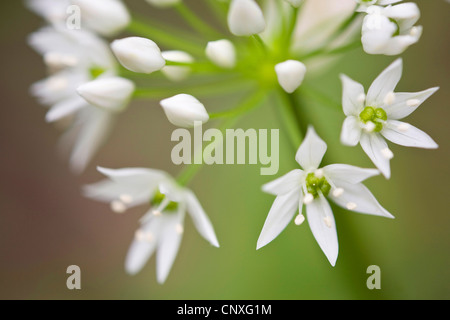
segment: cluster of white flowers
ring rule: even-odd
[[[268,96],[286,97],[296,94],[309,73],[324,67],[336,56],[352,49],[361,48],[368,54],[398,55],[420,39],[423,27],[415,25],[421,15],[417,4],[391,0],[279,0],[206,0],[205,4],[227,24],[228,32],[223,32],[209,25],[182,0],[145,0],[151,6],[172,10],[184,18],[190,29],[172,33],[151,20],[143,21],[131,16],[122,0],[27,0],[27,6],[46,20],[46,26],[30,35],[29,44],[42,55],[49,73],[47,78],[34,84],[31,91],[41,103],[49,107],[46,117],[47,122],[71,119],[62,143],[73,143],[70,163],[75,172],[82,173],[106,138],[115,118],[128,107],[134,96],[158,98],[170,124],[186,128],[222,117],[237,117],[256,106],[261,92]],[[263,190],[276,196],[257,243],[258,250],[276,238],[294,217],[295,224],[300,225],[307,219],[313,234],[333,267],[339,254],[335,219],[326,198],[351,211],[393,218],[361,182],[380,173],[389,178],[392,153],[384,139],[401,145],[424,148],[436,148],[437,144],[424,132],[399,120],[409,115],[438,89],[434,88],[416,93],[394,93],[402,73],[402,59],[397,59],[373,82],[366,95],[362,85],[346,76],[341,76],[343,86],[342,107],[346,116],[341,135],[342,144],[354,146],[359,143],[378,169],[363,169],[349,165],[337,164],[319,167],[327,147],[310,124],[305,137],[294,137],[293,141],[303,140],[295,158],[301,167],[263,186]],[[150,209],[142,218],[126,261],[126,268],[129,273],[137,273],[157,249],[157,281],[165,282],[177,254],[184,228],[185,212],[189,213],[199,233],[215,247],[219,246],[212,224],[193,192],[183,186],[189,181],[189,175],[174,179],[164,172],[152,169],[132,168],[114,170],[98,168],[109,179],[84,187],[86,197],[109,203],[113,212],[122,213],[134,206],[150,204]],[[238,88],[228,79],[233,76],[251,86],[250,98],[234,108],[212,115],[198,98],[186,93],[186,83],[196,74],[216,76],[221,80],[216,86],[230,94],[247,86],[243,85]],[[170,83],[166,89],[138,87],[133,79],[138,73],[150,77],[160,71]],[[287,105],[287,99],[279,99],[278,110],[288,110],[286,127],[292,136],[296,132],[294,114],[300,111],[301,106]],[[76,29],[68,20],[78,13],[80,26]],[[125,37],[118,36],[124,29],[133,35]],[[307,218],[302,214],[304,203]],[[210,85],[202,83],[197,88]]]

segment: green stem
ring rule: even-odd
[[[186,186],[190,182],[203,166],[203,160],[201,164],[192,164],[185,167],[177,178],[177,182],[182,186]],[[243,101],[243,103],[235,109],[244,109],[248,111],[259,105],[262,101],[265,96],[265,92],[258,92],[253,95],[248,99]],[[228,118],[223,122],[219,129],[222,133],[226,130],[234,126],[236,122],[241,118],[236,115],[236,116]],[[203,149],[199,151],[203,153]],[[194,155],[194,159],[196,158]]]
[[[203,43],[191,35],[184,33],[179,30],[170,30],[170,27],[163,25],[159,26],[154,21],[150,22],[146,20],[141,20],[134,16],[127,28],[128,31],[139,36],[149,38],[161,45],[173,49],[182,50],[198,56],[204,56]]]
[[[237,79],[233,80],[227,79],[223,79],[216,81],[203,84],[194,84],[187,86],[166,87],[162,88],[155,87],[149,88],[137,88],[134,94],[134,98],[147,99],[157,99],[166,98],[174,94],[174,90],[180,93],[184,93],[203,97],[234,93],[238,91],[246,90],[252,85],[248,81]]]
[[[304,134],[298,120],[293,102],[291,95],[283,91],[279,90],[276,93],[277,100],[274,106],[279,110],[279,114],[294,149],[298,148],[303,140]]]
[[[267,54],[268,52],[269,51],[267,46],[260,36],[257,34],[253,34],[251,38],[254,39],[254,40],[256,44],[261,50],[264,53],[262,54]]]
[[[201,19],[182,1],[176,5],[175,8],[178,12],[192,28],[194,30],[208,38],[222,38],[222,35],[215,30],[209,25],[207,24]]]

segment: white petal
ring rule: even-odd
[[[336,181],[335,183],[337,188],[341,188],[345,191],[338,197],[329,197],[340,206],[347,209],[349,208],[349,204],[351,204],[353,209],[351,210],[360,213],[381,216],[389,218],[394,218],[388,211],[381,206],[367,187],[360,183],[353,184],[342,181]]]
[[[157,280],[160,284],[164,283],[171,269],[178,252],[182,237],[182,234],[178,228],[183,225],[184,215],[182,210],[176,214],[172,214],[164,215],[159,218],[163,220],[162,225],[162,229],[159,238],[156,262],[156,266]]]
[[[362,131],[358,117],[352,116],[348,116],[344,121],[341,133],[341,138],[340,136],[341,141],[344,145],[351,146],[356,146],[360,140]]]
[[[336,227],[333,213],[329,204],[325,198],[321,197],[306,206],[307,219],[311,230],[316,240],[332,266],[335,266],[338,255],[338,243]]]
[[[232,33],[237,36],[249,36],[263,32],[265,29],[266,25],[263,13],[261,9],[258,5],[254,0],[232,0],[229,11],[228,16],[228,25]]]
[[[439,89],[439,87],[435,87],[420,92],[414,93],[395,93],[396,98],[394,103],[390,106],[386,106],[385,110],[389,119],[398,120],[406,117],[416,110],[420,105]]]
[[[369,134],[364,132],[361,137],[360,143],[362,148],[372,161],[375,165],[388,180],[391,174],[390,167],[390,159],[383,154],[383,150],[388,148],[387,144],[383,138],[379,134],[373,133]]]
[[[382,72],[374,81],[368,91],[367,96],[366,105],[371,106],[377,107],[381,107],[384,103],[385,96],[389,93],[394,92],[397,85],[400,80],[402,73],[402,59],[400,58],[395,61]]]
[[[395,120],[388,120],[387,124],[381,132],[382,135],[387,139],[392,142],[402,146],[411,147],[430,149],[435,149],[439,147],[434,140],[427,134],[419,129],[409,124]]]
[[[197,230],[203,238],[204,238],[214,246],[219,248],[219,245],[214,229],[210,220],[206,214],[200,203],[198,199],[193,192],[187,190],[186,195],[186,202],[187,210],[190,215]]]
[[[343,164],[332,164],[334,165],[329,165],[323,168],[325,175],[333,181],[333,182],[337,180],[355,184],[355,183],[359,183],[369,178],[381,174],[378,170],[374,169],[370,169],[360,168],[355,166]]]
[[[129,24],[131,18],[127,9],[121,0],[98,0],[94,1],[90,0],[72,0],[72,3],[80,7],[84,24],[89,28],[102,35],[107,36],[111,36],[119,32]]]
[[[296,169],[289,172],[281,177],[266,184],[262,188],[263,191],[274,195],[280,195],[285,194],[297,188],[301,185],[301,180],[303,176],[304,172],[300,169]]]
[[[80,109],[86,106],[86,101],[80,97],[74,97],[74,98],[62,101],[52,106],[50,110],[46,113],[46,122],[52,122],[57,121],[65,117],[74,113]]]
[[[161,182],[170,179],[165,172],[157,170],[141,168],[108,169],[99,167],[98,170],[109,178],[109,179],[101,181],[97,183],[85,186],[83,190],[85,196],[100,201],[109,203],[110,202],[119,199],[120,196],[125,194],[131,196],[132,200],[128,205],[129,207],[149,202],[152,195]]]
[[[78,134],[70,156],[70,167],[73,172],[79,174],[84,170],[94,155],[106,140],[109,134],[114,118],[112,114],[91,106],[80,109],[77,115],[79,123],[71,128],[71,130],[78,131]]]
[[[150,241],[146,241],[140,240],[135,238],[132,243],[128,251],[127,256],[125,262],[125,268],[127,272],[132,275],[136,274],[141,271],[149,259],[153,254],[156,248],[163,220],[159,217],[149,221],[149,222],[142,226],[140,230],[148,234],[151,234],[153,239]]]
[[[343,88],[342,103],[344,114],[348,116],[358,116],[362,110],[364,106],[365,99],[361,98],[366,96],[365,95],[364,87],[359,83],[353,80],[345,75],[340,75],[341,79]]]
[[[317,134],[311,125],[308,130],[305,138],[297,152],[295,159],[302,167],[304,169],[307,171],[318,168],[327,149],[327,145]]]
[[[100,78],[84,84],[77,88],[77,92],[89,103],[93,105],[111,112],[119,112],[124,110],[127,106],[135,89],[135,86],[133,82],[127,79],[119,77],[108,77],[104,78]]]
[[[301,195],[301,191],[299,187],[286,194],[278,196],[275,200],[271,208],[267,217],[260,235],[257,242],[257,250],[269,243],[279,235],[293,218],[299,207],[299,203]]]

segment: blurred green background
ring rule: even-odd
[[[417,1],[422,11],[421,23],[425,31],[421,41],[403,53],[404,72],[398,91],[418,91],[435,86],[442,88],[407,120],[430,134],[441,147],[436,152],[390,145],[396,156],[392,162],[393,175],[390,182],[381,177],[372,178],[367,184],[383,206],[396,216],[395,220],[336,211],[340,251],[336,267],[332,269],[305,223],[301,228],[291,224],[277,239],[259,251],[255,250],[258,237],[273,199],[260,191],[260,185],[274,178],[259,176],[259,166],[207,166],[196,176],[191,185],[211,218],[221,245],[220,249],[213,248],[200,237],[188,218],[180,251],[167,281],[163,286],[156,283],[154,258],[138,276],[128,276],[124,270],[124,259],[144,208],[137,208],[122,216],[113,214],[108,206],[82,198],[79,186],[102,179],[95,169],[96,165],[115,168],[140,166],[164,169],[175,174],[181,169],[170,163],[172,129],[157,102],[135,102],[120,118],[109,141],[83,175],[75,176],[69,172],[66,159],[57,152],[58,130],[44,122],[45,110],[27,94],[31,84],[45,76],[45,68],[40,57],[26,45],[26,36],[42,25],[42,21],[24,8],[21,1],[2,1],[0,13],[1,76],[0,158],[0,299],[446,299],[450,298],[449,194],[447,190],[449,155],[449,57],[450,5],[443,0]],[[338,65],[314,81],[338,102],[341,89],[338,75],[343,72],[367,86],[395,57],[365,55],[360,49],[344,56]],[[317,131],[328,144],[330,155],[339,162],[373,167],[360,148],[347,148],[340,145],[338,138],[344,115],[307,99],[306,112],[313,118]],[[238,125],[243,128],[280,128],[270,104],[261,112],[254,112]],[[66,268],[74,263],[82,269],[82,290],[71,291],[66,288]],[[294,168],[293,150],[282,133],[280,175]],[[366,268],[373,264],[380,266],[382,290],[369,291],[366,286]],[[149,16],[161,14],[158,10],[135,0],[128,2],[130,6]],[[170,12],[164,11],[162,17],[170,18]]]

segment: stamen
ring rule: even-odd
[[[119,197],[120,201],[121,201],[125,204],[131,204],[133,201],[133,197],[131,195],[125,194],[121,194]]]
[[[184,228],[181,224],[177,224],[175,228],[177,233],[180,235],[183,234],[184,230]]]
[[[414,37],[418,35],[419,33],[419,29],[416,27],[412,27],[410,31],[410,35]]]
[[[111,202],[110,205],[112,211],[118,214],[124,213],[127,209],[127,207],[122,201],[118,200],[115,200]]]
[[[328,228],[331,228],[332,226],[332,222],[330,217],[328,216],[327,216],[323,218],[323,220],[325,224]]]
[[[350,210],[355,210],[357,208],[357,204],[352,202],[348,202],[346,205],[347,209]]]
[[[364,103],[366,99],[366,95],[363,93],[361,93],[357,98],[357,102],[363,104],[364,104]]]
[[[324,177],[324,173],[323,169],[317,169],[314,173],[315,176],[320,179],[323,177]]]
[[[384,103],[389,106],[393,104],[395,102],[396,96],[395,98],[395,94],[394,92],[390,92],[387,94],[386,95],[384,99]]]
[[[385,148],[381,150],[381,152],[384,158],[388,159],[389,160],[393,158],[394,156],[393,152],[388,148]]]
[[[372,121],[369,121],[365,124],[364,129],[369,132],[373,132],[375,130],[376,126]]]
[[[337,198],[339,198],[344,193],[344,189],[342,188],[335,188],[333,191],[333,196]]]
[[[153,210],[152,213],[154,216],[161,216],[162,215],[161,211],[157,210]]]
[[[406,101],[407,106],[412,107],[416,107],[420,104],[420,100],[418,99],[410,99]]]
[[[295,225],[299,226],[305,221],[305,217],[301,214],[299,214],[295,219],[294,224],[295,222]]]
[[[410,125],[406,123],[402,123],[398,125],[397,128],[399,131],[404,132],[408,131],[410,127]]]
[[[306,193],[303,200],[304,204],[309,204],[313,202],[314,198],[314,196],[310,193]]]

